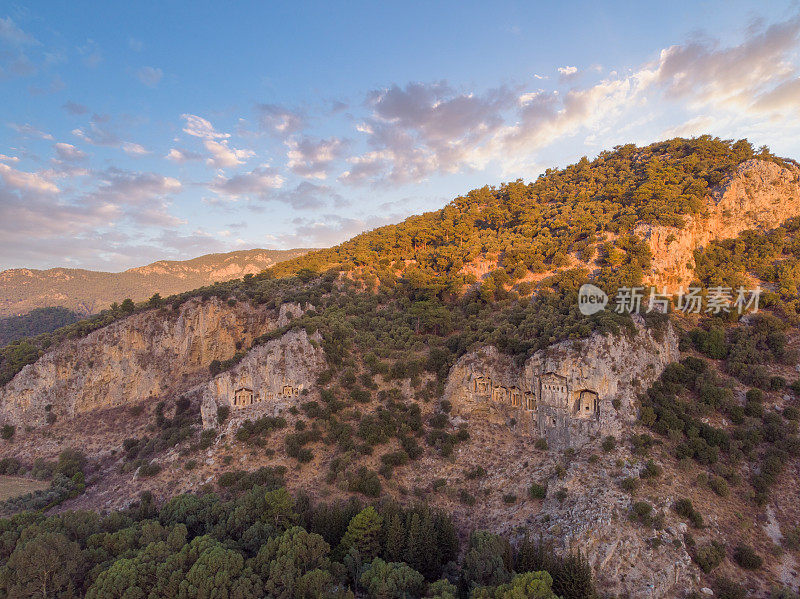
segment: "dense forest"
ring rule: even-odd
[[[507,539],[489,532],[473,531],[462,553],[455,527],[448,515],[423,505],[404,508],[390,501],[368,506],[355,499],[327,504],[313,504],[305,494],[293,498],[282,486],[282,468],[261,468],[223,487],[221,480],[202,494],[176,496],[158,508],[148,493],[124,511],[101,516],[94,512],[68,512],[51,516],[28,512],[0,521],[0,593],[6,597],[26,597],[111,599],[168,598],[344,598],[362,596],[378,599],[424,597],[441,599],[472,598],[592,599],[596,594],[587,562],[580,554],[559,556],[541,542],[526,538],[513,549]],[[73,457],[55,466],[60,470],[68,463],[75,475],[82,475],[83,463]]]
[[[66,308],[60,307],[51,307],[49,308],[38,308],[24,315],[0,318],[0,345],[6,345],[18,340],[28,337],[34,337],[42,334],[46,334],[63,327],[77,322],[80,318],[78,314]]]
[[[553,271],[568,264],[571,255],[586,263],[598,256],[606,267],[600,278],[637,280],[649,260],[632,232],[639,222],[681,227],[685,217],[703,210],[703,197],[744,161],[754,158],[787,164],[763,147],[757,152],[747,140],[732,141],[704,136],[692,139],[678,138],[641,147],[629,144],[602,152],[592,162],[585,158],[561,170],[549,169],[534,182],[527,184],[519,180],[496,187],[482,187],[457,198],[440,210],[413,217],[397,225],[386,226],[358,236],[338,246],[281,263],[270,270],[278,277],[307,268],[318,272],[334,267],[362,272],[372,280],[387,283],[400,273],[417,287],[427,289],[442,297],[461,294],[464,285],[475,281],[463,267],[481,256],[497,262],[500,280],[487,282],[495,286],[523,280],[527,274]],[[622,275],[611,274],[622,269]]]

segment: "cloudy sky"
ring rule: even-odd
[[[332,2],[252,3],[169,2],[105,3],[0,2],[0,268],[69,266],[117,271],[163,258],[180,259],[211,252],[258,247],[279,248],[329,246],[368,229],[437,207],[472,188],[519,178],[532,180],[547,167],[561,166],[624,142],[645,143],[678,135],[711,134],[766,144],[781,155],[800,158],[800,5],[796,2],[592,2],[502,2]]]

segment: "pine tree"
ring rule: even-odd
[[[381,550],[382,519],[373,506],[369,506],[360,512],[352,519],[342,540],[341,545],[345,553],[352,547],[357,549],[366,563],[379,555]]]
[[[402,561],[405,553],[406,541],[406,531],[402,519],[399,514],[396,513],[390,518],[385,538],[384,547],[384,557],[389,562],[398,562]]]

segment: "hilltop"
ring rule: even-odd
[[[23,268],[0,271],[0,317],[23,315],[37,308],[65,307],[81,316],[94,314],[116,302],[129,298],[139,302],[155,294],[171,295],[218,282],[242,277],[246,274],[254,274],[285,260],[297,257],[310,250],[304,249],[280,250],[254,249],[205,255],[185,261],[169,261],[163,260],[117,273],[65,268],[41,270]]]

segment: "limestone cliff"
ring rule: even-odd
[[[18,373],[0,392],[0,421],[35,426],[43,424],[50,412],[59,419],[97,408],[119,405],[180,394],[209,377],[209,365],[212,361],[230,359],[239,349],[250,347],[254,338],[273,328],[274,324],[268,312],[243,302],[230,305],[217,299],[204,301],[192,300],[181,305],[177,310],[163,309],[138,313],[96,331],[81,339],[67,341]]]
[[[204,428],[217,426],[217,409],[221,406],[230,406],[233,410],[234,421],[242,417],[251,418],[261,414],[278,415],[283,408],[299,403],[309,391],[325,366],[324,352],[319,344],[321,338],[317,332],[310,337],[304,329],[289,332],[281,337],[251,350],[237,366],[215,377],[203,388],[201,410]]]
[[[648,242],[653,256],[652,271],[648,283],[661,287],[689,286],[694,277],[694,252],[716,239],[733,238],[746,229],[768,230],[775,227],[788,218],[800,215],[800,167],[785,168],[775,163],[759,160],[750,160],[739,165],[734,173],[720,186],[707,196],[704,214],[687,218],[685,227],[681,229],[663,226],[639,225],[634,232]]]
[[[452,403],[454,414],[468,419],[477,418],[508,424],[522,433],[546,438],[552,447],[579,446],[594,438],[609,434],[618,434],[624,424],[635,419],[636,413],[634,402],[637,393],[647,388],[661,373],[668,364],[679,358],[677,336],[670,324],[659,331],[644,327],[641,322],[636,322],[635,332],[616,335],[596,335],[584,340],[563,342],[535,353],[521,367],[492,347],[485,347],[464,356],[453,366],[447,380],[444,397]]]

